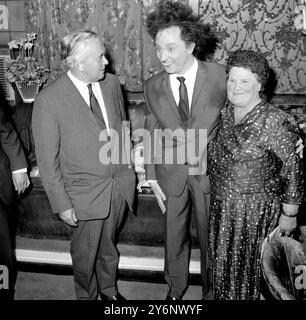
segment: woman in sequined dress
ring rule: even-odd
[[[260,54],[250,50],[238,50],[228,60],[226,69],[228,76],[227,88],[228,92],[228,101],[221,112],[221,123],[215,137],[209,146],[208,168],[212,184],[209,239],[210,245],[209,252],[212,265],[213,281],[213,290],[215,299],[238,300],[242,299],[251,300],[258,299],[260,292],[260,250],[263,239],[279,224],[281,231],[288,235],[296,228],[296,217],[299,205],[302,200],[303,171],[301,167],[302,163],[295,151],[295,144],[299,138],[297,125],[291,116],[266,102],[263,94],[263,90],[267,80],[269,67],[265,58]]]

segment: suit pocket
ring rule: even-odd
[[[204,193],[210,193],[211,189],[209,176],[207,175],[198,175],[200,176],[195,176],[195,180],[196,179],[199,181],[200,187]]]

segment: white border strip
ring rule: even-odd
[[[16,249],[16,257],[17,261],[21,262],[38,263],[44,264],[65,265],[71,266],[72,262],[70,253],[66,252],[40,251],[36,250]],[[128,256],[121,256],[119,262],[119,269],[128,270],[158,271],[163,271],[164,267],[164,259],[152,257],[147,258]],[[189,273],[194,274],[200,274],[200,261],[190,261]]]

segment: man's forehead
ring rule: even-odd
[[[84,44],[89,45],[95,45],[104,46],[104,44],[102,40],[100,38],[96,37],[92,37],[84,40]]]
[[[160,42],[170,42],[168,43],[175,41],[182,40],[181,37],[181,31],[179,27],[177,26],[172,26],[170,27],[169,27],[159,31],[156,36],[156,37],[155,41],[157,45]]]
[[[93,39],[88,39],[86,43],[85,44],[85,48],[86,46],[88,50],[95,50],[95,52],[98,48],[98,51],[105,52],[105,48],[104,44],[100,38],[91,38]]]

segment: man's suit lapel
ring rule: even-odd
[[[83,113],[91,120],[97,125],[100,126],[97,120],[80,93],[71,80],[67,74],[63,77],[65,77],[68,87],[66,91],[66,94],[74,105],[77,108]],[[109,125],[111,127],[113,127],[113,122],[114,120],[112,104],[111,90],[109,81],[106,79],[100,82],[100,86],[107,114]]]
[[[181,121],[177,106],[176,102],[174,98],[170,83],[170,79],[169,74],[165,72],[165,73],[162,79],[161,80],[161,90],[167,98],[170,106],[180,121]]]
[[[191,109],[191,115],[194,111],[194,109],[195,107],[200,94],[204,87],[207,77],[206,66],[200,61],[198,61],[198,69],[195,82],[192,100]]]
[[[76,108],[84,114],[91,120],[98,125],[98,123],[95,117],[84,99],[67,74],[64,77],[66,81],[67,85],[66,96],[69,97],[67,101],[71,101],[69,102],[74,105],[75,109]]]
[[[110,128],[114,128],[114,112],[113,103],[111,83],[110,82],[106,74],[106,78],[103,80],[99,82],[105,107],[108,119],[109,126]]]

